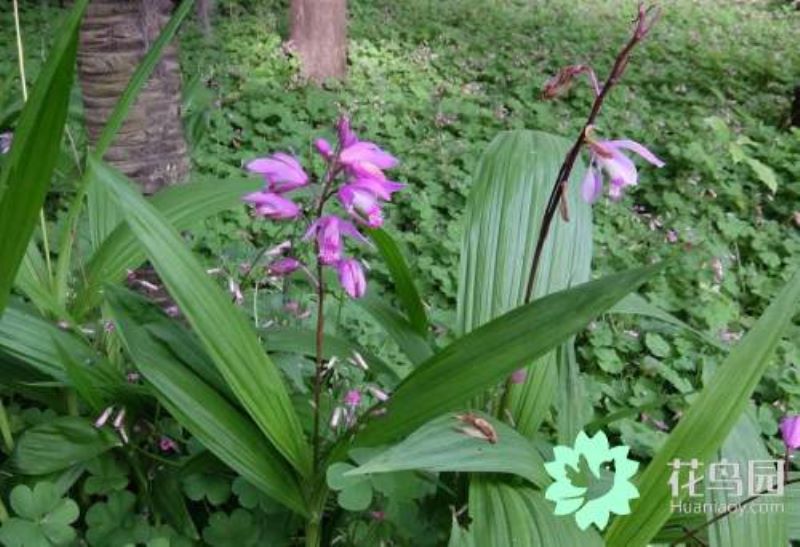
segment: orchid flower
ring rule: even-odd
[[[249,194],[244,197],[244,201],[255,205],[255,212],[257,215],[276,220],[285,219],[290,219],[298,217],[301,211],[298,205],[292,201],[274,192],[266,192],[262,191]]]
[[[319,250],[319,256],[320,260],[323,264],[330,265],[338,262],[341,258],[343,247],[343,234],[363,243],[368,243],[367,239],[357,230],[353,224],[334,215],[326,215],[321,217],[311,225],[304,236],[304,239],[308,239],[316,233]]]
[[[309,178],[298,161],[291,155],[284,153],[276,153],[271,156],[254,160],[248,163],[246,167],[248,171],[262,175],[267,183],[268,190],[278,193],[282,193],[290,191],[306,185],[308,182]]]
[[[350,297],[355,299],[360,298],[366,293],[366,282],[362,266],[358,260],[354,259],[347,259],[337,262],[336,267],[340,283],[345,291]]]
[[[294,258],[290,257],[286,257],[276,260],[268,265],[267,269],[268,273],[273,276],[285,276],[291,274],[302,266],[301,262]]]
[[[781,420],[780,427],[782,438],[788,450],[796,450],[800,448],[800,415],[788,415]]]
[[[383,217],[381,208],[378,201],[378,196],[363,186],[355,184],[348,184],[341,187],[337,194],[338,198],[345,210],[357,219],[366,223],[369,227],[374,228],[380,227],[383,223]]]
[[[638,184],[638,173],[633,161],[623,153],[623,150],[630,150],[657,167],[661,167],[665,164],[644,146],[632,140],[595,141],[588,137],[587,141],[590,151],[590,164],[582,184],[582,198],[589,203],[595,202],[603,192],[603,172],[609,177],[609,195],[612,200],[620,200],[624,188]]]

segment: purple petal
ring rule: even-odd
[[[360,298],[366,293],[366,282],[363,270],[359,262],[354,259],[347,259],[337,263],[336,268],[339,275],[339,280],[346,293],[352,298]]]
[[[357,136],[351,129],[349,118],[346,116],[342,116],[337,123],[337,132],[339,141],[342,148],[348,147],[358,142]]]
[[[590,204],[594,203],[601,195],[603,187],[601,174],[595,166],[590,165],[583,180],[581,188],[581,193],[584,200],[585,201]]]
[[[393,193],[403,189],[405,185],[400,183],[388,180],[384,178],[368,177],[359,177],[352,180],[350,184],[365,188],[380,198],[387,201],[390,200]]]
[[[255,211],[258,215],[273,219],[287,219],[296,218],[300,213],[300,209],[296,203],[275,193],[263,192],[256,196],[254,202],[256,205]]]
[[[782,419],[780,426],[783,440],[787,447],[792,450],[797,450],[800,446],[800,415],[794,415],[790,416],[787,416]]]
[[[630,140],[623,139],[623,140],[606,141],[606,144],[616,149],[620,148],[627,149],[637,154],[650,163],[660,168],[664,166],[665,162],[653,154],[649,149],[637,142]]]
[[[366,163],[381,169],[389,169],[394,167],[399,163],[396,158],[373,143],[366,141],[360,141],[343,149],[340,155],[340,161],[347,166],[355,166]]]

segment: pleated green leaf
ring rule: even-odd
[[[424,337],[428,336],[429,330],[429,323],[426,311],[416,287],[410,270],[397,243],[385,229],[372,229],[367,232],[380,254],[391,275],[395,291],[403,307],[409,322],[418,333]]]
[[[482,477],[474,476],[470,482],[469,499],[469,513],[473,520],[471,531],[476,545],[483,546],[566,547],[600,547],[604,545],[602,539],[592,527],[581,532],[572,516],[556,516],[553,511],[554,505],[550,502],[546,501],[541,493],[528,486],[514,486],[497,477]]]
[[[140,372],[155,388],[159,400],[177,420],[221,460],[267,494],[300,514],[306,514],[306,506],[296,474],[283,457],[266,439],[249,419],[238,411],[217,392],[176,359],[151,335],[128,315],[127,293],[122,289],[109,288],[109,299],[113,319],[127,350]]]
[[[459,332],[466,333],[524,303],[530,268],[545,209],[562,162],[571,145],[566,139],[538,131],[519,130],[502,133],[495,138],[484,153],[475,172],[465,214],[465,231],[462,239],[458,289],[457,326]],[[580,183],[585,169],[579,161],[568,184],[566,193],[570,222],[555,217],[543,251],[534,289],[534,297],[540,297],[589,280],[592,253],[592,209],[580,196]],[[511,403],[512,415],[519,431],[529,437],[535,433],[555,398],[558,374],[555,352],[542,357],[530,368],[524,384],[512,386]],[[519,368],[525,367],[530,362],[519,362]]]
[[[464,430],[469,426],[459,418],[459,414],[449,413],[424,425],[404,440],[370,459],[345,475],[374,474],[416,469],[434,472],[461,472],[508,473],[517,475],[540,487],[547,485],[550,481],[544,467],[544,461],[532,443],[508,425],[482,413],[474,413],[491,424],[497,436],[495,444],[486,439],[469,435]]]
[[[114,433],[107,429],[97,429],[89,420],[68,416],[61,416],[49,422],[37,425],[25,431],[18,439],[11,461],[16,470],[25,475],[41,475],[63,470],[78,464],[86,462],[107,451],[122,444]]]
[[[67,115],[74,72],[79,26],[88,0],[77,0],[62,26],[56,35],[48,57],[35,83],[31,94],[22,111],[9,156],[3,163],[3,168],[0,174],[0,314],[6,306],[10,290],[36,224],[47,193],[58,156]]]
[[[611,547],[637,547],[647,545],[670,516],[671,493],[668,482],[671,470],[668,463],[675,459],[688,460],[695,458],[706,463],[716,453],[739,419],[757,385],[770,363],[770,359],[786,328],[797,311],[800,298],[800,272],[796,272],[744,338],[730,353],[695,400],[637,482],[641,497],[632,503],[632,514],[615,520],[607,532],[607,544]]]
[[[0,352],[13,357],[29,365],[35,369],[57,380],[67,382],[67,377],[60,351],[67,352],[76,363],[90,363],[97,360],[98,356],[91,347],[78,337],[59,328],[55,325],[23,307],[12,303],[0,318]]]
[[[278,369],[264,351],[253,327],[244,315],[206,273],[204,269],[184,243],[179,234],[152,205],[146,201],[123,175],[91,156],[87,164],[97,179],[109,187],[125,213],[126,221],[141,244],[162,280],[231,389],[258,426],[276,447],[304,477],[311,473],[311,451]]]
[[[225,181],[204,181],[166,188],[153,197],[150,202],[176,229],[183,230],[201,220],[240,205],[242,196],[263,186],[262,182],[251,178]],[[104,283],[117,282],[124,278],[127,270],[135,268],[145,260],[144,250],[127,224],[123,223],[115,228],[92,255],[86,267],[85,282],[75,301],[76,315],[81,316],[101,301],[101,289]]]
[[[788,536],[790,540],[796,541],[800,541],[800,481],[789,485],[786,489],[785,503],[786,505],[786,517],[788,528]],[[800,479],[800,473],[790,473],[790,480]]]
[[[419,366],[406,377],[386,404],[386,415],[374,417],[356,437],[356,442],[361,445],[375,445],[389,442],[409,433],[429,420],[458,407],[509,374],[522,363],[530,362],[552,350],[585,326],[592,319],[605,311],[630,291],[634,290],[662,268],[660,264],[610,276],[541,298],[511,311],[472,331],[447,347]]]
[[[742,415],[716,455],[713,462],[720,462],[724,460],[726,465],[734,464],[738,466],[742,487],[741,495],[717,488],[731,485],[730,481],[723,480],[718,484],[713,484],[707,470],[706,479],[706,501],[712,503],[716,507],[729,507],[742,502],[749,497],[748,490],[749,462],[774,460],[761,439],[761,430],[756,418],[753,405]],[[730,518],[720,519],[710,526],[708,531],[709,547],[787,546],[789,542],[786,512],[782,511],[756,511],[746,510]],[[756,506],[762,502],[769,504],[784,501],[773,497],[766,497],[753,502]],[[707,518],[713,518],[717,514],[708,514]]]

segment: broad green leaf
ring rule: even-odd
[[[12,148],[0,174],[0,314],[5,309],[12,284],[35,227],[49,187],[61,144],[62,135],[67,114],[75,64],[79,24],[89,0],[77,0],[62,26],[56,35],[48,57],[35,83],[31,94],[23,109],[14,137]]]
[[[426,311],[416,287],[410,270],[397,243],[385,229],[371,229],[369,233],[390,273],[394,284],[395,291],[404,309],[409,322],[422,337],[428,337],[430,327]]]
[[[465,230],[462,238],[457,310],[457,330],[466,333],[524,303],[531,261],[540,232],[543,215],[563,160],[571,145],[566,139],[536,131],[519,130],[500,133],[483,154],[474,175],[465,213]],[[567,187],[566,195],[570,222],[555,218],[544,247],[533,293],[534,297],[541,297],[589,280],[592,252],[592,208],[580,196],[580,183],[585,168],[579,161]],[[542,356],[536,363],[520,362],[518,369],[530,365],[525,383],[511,386],[511,411],[518,430],[529,437],[535,434],[554,399],[557,379],[556,356],[555,352]]]
[[[556,420],[558,444],[571,445],[580,431],[583,431],[592,414],[592,404],[587,399],[585,387],[576,358],[573,338],[571,342],[560,347],[557,353],[557,364],[558,372],[556,402],[557,413]]]
[[[455,409],[512,372],[521,363],[530,362],[552,350],[586,325],[591,319],[604,312],[627,293],[634,290],[662,268],[659,264],[610,276],[549,295],[517,308],[477,328],[450,345],[419,366],[403,380],[387,403],[385,415],[373,418],[355,439],[359,445],[375,445],[391,441],[412,431],[434,417]]]
[[[116,446],[121,444],[116,435],[108,430],[95,428],[88,420],[76,417],[62,416],[49,422],[34,426],[28,429],[18,438],[12,460],[13,467],[24,475],[41,475],[65,469],[90,460]]]
[[[428,342],[412,325],[409,321],[382,299],[373,295],[368,294],[354,302],[365,310],[386,332],[397,344],[402,351],[414,365],[421,363],[433,355],[433,350]]]
[[[141,326],[129,316],[127,290],[109,288],[109,300],[112,317],[128,352],[141,373],[155,388],[159,400],[176,420],[189,430],[211,452],[253,484],[278,501],[300,514],[306,514],[305,503],[296,475],[281,455],[269,443],[254,424],[221,396],[175,358]]]
[[[471,531],[461,528],[457,520],[454,515],[452,519],[450,538],[449,538],[447,547],[475,547],[475,543],[473,535]]]
[[[732,485],[730,478],[733,473],[713,481],[706,468],[706,501],[712,503],[714,507],[729,507],[742,502],[749,496],[748,492],[749,462],[773,460],[761,437],[761,432],[752,404],[742,415],[718,452],[712,463],[725,462],[725,469],[730,470],[727,466],[733,464],[738,465],[742,488],[741,495],[718,488]],[[750,547],[758,545],[771,546],[784,546],[789,544],[787,519],[784,511],[758,511],[746,510],[730,518],[724,518],[711,525],[708,530],[709,547]],[[773,497],[768,497],[753,502],[756,506],[763,501],[767,504],[784,501]],[[713,518],[717,513],[708,513],[707,518]]]
[[[553,511],[554,505],[544,499],[541,493],[528,486],[514,486],[496,477],[483,477],[473,476],[470,482],[469,497],[469,512],[473,521],[470,531],[475,539],[475,545],[486,546],[563,547],[603,547],[603,541],[593,528],[581,532],[572,516],[556,516]]]
[[[757,385],[770,363],[770,359],[786,328],[797,311],[797,304],[800,299],[800,272],[796,272],[744,338],[728,355],[695,400],[637,482],[641,497],[632,503],[632,514],[615,520],[609,529],[606,537],[609,547],[636,547],[646,545],[669,518],[671,497],[668,481],[670,474],[669,462],[675,459],[688,460],[695,458],[705,463],[714,455],[739,419]]]
[[[178,230],[186,229],[198,221],[240,205],[242,196],[261,187],[263,183],[251,178],[221,181],[215,180],[198,182],[166,188],[153,197],[149,202]],[[145,253],[128,225],[123,223],[115,228],[92,255],[86,267],[85,282],[75,301],[76,315],[81,316],[100,302],[102,284],[109,282],[117,282],[124,278],[127,271],[136,267],[145,260]]]
[[[484,414],[473,414],[491,423],[497,435],[497,442],[493,443],[486,439],[469,435],[464,431],[474,432],[457,414],[448,413],[424,425],[401,442],[380,453],[346,475],[356,475],[386,473],[407,470],[424,470],[434,472],[459,472],[510,473],[523,477],[538,487],[543,487],[550,482],[542,458],[531,442],[508,425]]]
[[[41,313],[47,313],[62,319],[67,317],[67,313],[53,292],[43,256],[37,245],[36,237],[32,237],[29,242],[28,247],[14,282],[15,288],[31,300]]]
[[[275,446],[304,477],[311,473],[311,451],[279,371],[262,348],[252,325],[208,275],[189,249],[185,245],[179,234],[152,205],[147,202],[124,176],[90,155],[88,164],[96,177],[109,187],[125,212],[126,221],[146,251],[149,259],[231,389],[259,427]]]
[[[786,503],[786,519],[788,527],[788,536],[791,541],[800,541],[800,482],[796,482],[786,487],[785,505]],[[790,480],[795,480],[800,479],[800,473],[789,473]]]
[[[360,354],[372,372],[380,377],[384,386],[393,387],[405,373],[400,366],[387,363],[372,353],[349,340],[325,333],[323,340],[323,359],[328,360],[334,357],[342,359],[350,358],[356,353]],[[312,357],[316,355],[315,340],[316,334],[315,330],[291,327],[271,327],[260,331],[263,336],[266,345],[271,352],[279,352],[296,353]]]

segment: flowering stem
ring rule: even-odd
[[[646,37],[659,15],[658,10],[652,7],[645,9],[643,4],[639,4],[635,29],[630,39],[617,56],[611,71],[605,83],[596,96],[586,121],[579,135],[564,159],[549,198],[544,214],[529,274],[525,295],[525,304],[532,299],[537,271],[539,266],[544,245],[549,234],[551,224],[559,205],[563,198],[564,189],[576,162],[586,137],[587,129],[594,124],[609,92],[622,76],[627,66],[631,54],[635,47]]]
[[[524,299],[525,305],[532,300],[537,271],[539,267],[544,245],[547,239],[555,214],[561,204],[563,218],[568,221],[566,202],[563,196],[565,187],[573,169],[585,140],[587,131],[594,123],[610,91],[623,75],[632,51],[646,36],[659,16],[659,12],[655,7],[646,8],[640,2],[634,31],[630,39],[619,53],[608,77],[602,88],[598,88],[595,73],[589,69],[590,78],[596,95],[590,112],[579,135],[567,154],[561,166],[547,204],[543,217],[532,261],[530,267]],[[503,419],[510,402],[512,384],[510,376],[506,381],[505,388],[497,410],[498,418]]]
[[[313,408],[314,412],[313,431],[313,455],[314,469],[317,469],[320,459],[320,415],[321,411],[320,406],[324,370],[323,365],[324,313],[325,284],[323,277],[323,264],[320,258],[320,245],[318,239],[315,239],[315,251],[317,267],[317,315],[315,344],[316,354],[315,372],[313,394]],[[324,211],[325,205],[330,196],[329,190],[338,172],[338,167],[333,161],[328,167],[316,206],[314,221],[320,219]]]

